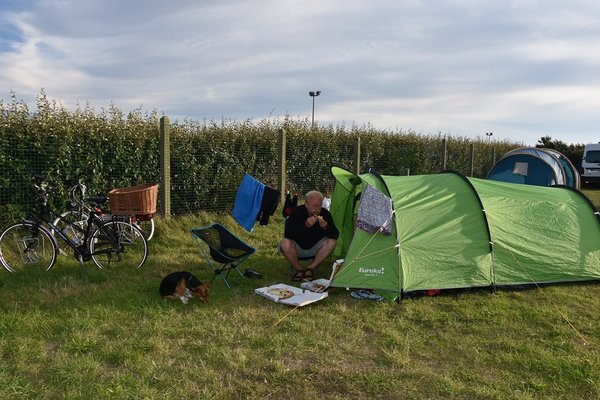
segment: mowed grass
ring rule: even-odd
[[[401,304],[352,299],[346,289],[332,289],[326,300],[298,309],[279,305],[254,294],[255,288],[281,282],[290,283],[288,265],[274,250],[283,228],[282,218],[277,214],[268,226],[257,226],[252,234],[243,231],[229,216],[202,214],[157,221],[157,237],[151,241],[151,257],[141,270],[98,270],[89,262],[83,268],[65,258],[50,271],[13,274],[0,270],[0,398],[27,399],[321,399],[600,399],[600,326],[597,315],[600,308],[600,285],[593,283],[547,286],[540,289],[499,291],[475,290],[402,300]],[[211,274],[189,234],[189,228],[220,221],[258,250],[244,265],[265,275],[259,280],[230,275],[231,291],[217,280],[212,287],[208,304],[192,300],[188,305],[160,299],[157,288],[163,276],[172,271],[187,270],[208,281]],[[585,191],[598,204],[598,191]],[[330,262],[319,270],[321,277],[329,272]]]
[[[582,187],[582,192],[589,198],[596,207],[597,209],[600,208],[600,189],[595,187],[584,187],[583,189]]]

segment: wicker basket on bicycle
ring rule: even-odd
[[[145,219],[147,220],[151,219],[156,211],[157,205],[158,184],[146,184],[123,188],[117,188],[113,189],[108,192],[111,213],[115,215],[135,215],[141,220]]]

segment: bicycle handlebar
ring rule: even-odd
[[[52,185],[46,181],[45,177],[38,175],[33,175],[33,182],[31,183],[30,188],[35,195],[40,198],[46,197],[55,189]]]

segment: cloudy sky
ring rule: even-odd
[[[0,0],[0,98],[8,101],[13,90],[18,98],[32,105],[41,89],[70,109],[88,103],[97,110],[113,104],[127,112],[141,107],[145,111],[157,110],[172,118],[254,120],[284,117],[311,118],[312,104],[309,90],[321,90],[321,95],[315,99],[315,121],[321,124],[367,125],[392,131],[410,129],[423,134],[446,134],[486,138],[486,132],[493,132],[493,140],[507,139],[533,145],[544,135],[569,143],[600,142],[600,2],[596,0],[437,0],[171,0],[167,1],[101,0]]]

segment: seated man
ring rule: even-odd
[[[280,243],[280,249],[285,257],[295,270],[293,278],[296,282],[303,279],[312,280],[314,276],[314,269],[324,261],[334,250],[339,233],[328,210],[322,208],[323,196],[319,191],[311,191],[306,194],[306,200],[304,205],[298,206],[293,209],[285,225],[284,239]],[[315,257],[304,271],[298,258]]]

